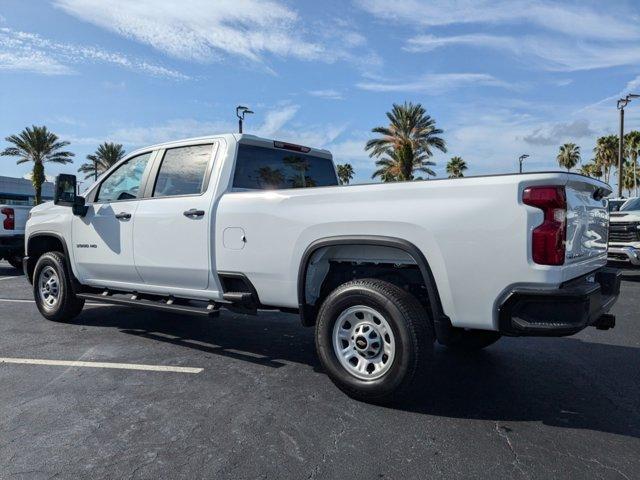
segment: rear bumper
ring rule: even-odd
[[[568,282],[556,290],[514,289],[499,307],[499,328],[501,333],[513,336],[564,336],[574,334],[588,326],[595,326],[602,329],[612,328],[615,324],[615,317],[607,314],[619,296],[621,273],[618,269],[602,268],[590,274]]]
[[[21,256],[24,254],[24,235],[12,235],[10,236],[0,236],[0,258],[6,258],[18,255]]]
[[[613,261],[618,261],[627,262],[635,266],[640,266],[640,248],[629,246],[608,246],[608,260]]]

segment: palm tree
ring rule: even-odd
[[[126,153],[122,145],[109,142],[103,142],[93,154],[87,155],[87,159],[91,163],[83,163],[78,170],[78,172],[85,173],[85,179],[92,177],[97,178],[98,175],[104,172],[124,157]]]
[[[344,185],[348,185],[353,178],[355,172],[351,164],[347,163],[345,164],[341,164],[337,165],[337,171],[340,183]]]
[[[33,168],[31,177],[35,192],[35,205],[40,204],[42,200],[41,196],[42,186],[45,180],[44,162],[50,162],[62,164],[72,163],[73,153],[62,149],[67,146],[70,142],[59,140],[58,136],[48,130],[46,126],[39,127],[34,125],[31,127],[27,127],[17,135],[12,135],[4,139],[13,145],[0,152],[0,155],[18,157],[17,164],[29,162],[33,162]]]
[[[559,152],[557,156],[557,160],[560,167],[565,168],[569,171],[574,167],[580,162],[580,147],[573,143],[566,143],[560,147]]]
[[[390,182],[403,181],[407,178],[403,172],[407,170],[411,165],[407,166],[407,156],[400,150],[395,150],[392,148],[388,148],[375,163],[378,168],[371,177],[373,178],[380,177],[383,182]],[[435,166],[435,162],[429,161],[420,156],[414,159],[414,163],[411,169],[414,171],[419,171],[427,174],[427,176],[436,176],[436,172],[428,167]],[[423,177],[414,177],[412,172],[408,180],[423,180]]]
[[[595,156],[595,163],[599,165],[603,173],[604,181],[608,184],[611,171],[614,167],[617,161],[618,155],[618,137],[615,135],[609,135],[598,138],[594,149],[593,149]]]
[[[600,165],[596,163],[595,159],[590,162],[592,163],[583,164],[580,169],[580,173],[583,175],[595,178],[601,178],[603,175],[603,173]]]
[[[372,131],[382,137],[371,139],[366,143],[365,150],[370,152],[370,157],[375,157],[379,159],[375,164],[380,168],[373,174],[372,178],[380,176],[383,181],[405,181],[414,179],[414,172],[421,171],[430,175],[436,175],[429,167],[436,164],[428,160],[433,154],[432,148],[446,153],[446,143],[439,135],[444,132],[436,127],[436,121],[428,115],[422,105],[405,102],[403,105],[393,104],[392,110],[386,113],[390,123],[387,127],[375,127]]]
[[[637,162],[640,151],[640,131],[630,131],[625,137],[626,151],[626,155],[629,159],[633,167],[631,171],[635,174],[634,181],[635,188],[637,189],[638,181],[638,162]]]
[[[637,180],[640,173],[638,170],[638,166],[630,160],[629,160],[624,163],[623,176],[623,188],[628,191],[628,196],[631,197],[632,196],[632,192],[637,186]]]
[[[449,178],[460,178],[464,177],[464,173],[468,168],[466,163],[460,156],[456,156],[451,158],[451,160],[447,163],[446,167],[446,171],[449,175]]]

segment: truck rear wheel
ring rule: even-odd
[[[39,258],[34,270],[33,279],[34,298],[41,314],[46,318],[53,321],[68,322],[77,316],[83,308],[84,300],[77,297],[73,291],[65,257],[61,252],[49,252],[44,254]]]
[[[457,328],[453,328],[449,339],[443,344],[448,348],[453,350],[470,352],[480,350],[491,345],[499,340],[501,336],[498,332],[492,331],[478,330]]]
[[[316,323],[316,346],[319,357],[331,380],[343,391],[356,399],[376,403],[387,403],[399,397],[414,385],[415,377],[426,372],[433,354],[434,335],[426,313],[417,299],[407,292],[390,283],[374,279],[362,279],[345,283],[329,294],[321,306]]]

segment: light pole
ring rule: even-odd
[[[617,107],[620,112],[620,126],[619,141],[618,164],[618,198],[622,198],[623,188],[623,174],[624,142],[624,109],[632,99],[640,97],[638,94],[629,94],[624,98],[622,98],[617,101]],[[634,176],[635,174],[635,164],[634,167]],[[635,176],[634,181],[635,183]]]
[[[239,121],[239,133],[243,133],[243,123],[245,115],[246,114],[251,114],[255,113],[248,108],[244,106],[238,105],[236,108],[236,115]]]
[[[519,173],[523,173],[523,163],[524,159],[528,158],[529,156],[528,154],[524,154],[519,157]]]

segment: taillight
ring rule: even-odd
[[[3,222],[3,226],[5,230],[14,230],[15,228],[15,213],[13,208],[1,208],[0,213],[5,214],[5,218]]]
[[[528,205],[539,208],[544,211],[544,220],[542,224],[534,229],[532,235],[532,256],[535,263],[543,265],[563,265],[565,261],[565,251],[567,222],[566,224],[567,208],[566,194],[564,186],[537,186],[524,189],[523,202]]]
[[[308,147],[279,141],[274,141],[273,144],[275,148],[283,149],[305,153],[308,153],[312,150]]]

